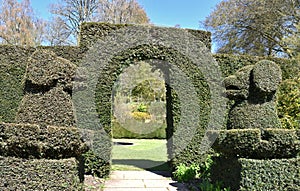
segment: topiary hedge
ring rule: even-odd
[[[282,78],[281,75],[281,71],[278,65],[271,61],[263,60],[253,65],[249,65],[239,69],[236,73],[225,78],[224,82],[226,90],[226,94],[229,99],[234,101],[234,105],[230,109],[228,115],[228,121],[227,128],[230,129],[234,128],[238,129],[261,128],[259,129],[272,128],[281,128],[281,125],[277,115],[276,108],[275,95]]]
[[[79,46],[85,49],[89,48],[96,42],[100,39],[106,36],[112,32],[122,28],[124,28],[128,26],[134,26],[130,24],[111,24],[107,23],[91,22],[87,22],[89,23],[85,23],[81,24],[80,28],[79,41]],[[211,49],[211,33],[207,31],[195,30],[190,29],[186,29],[189,33],[193,35],[197,38],[201,40],[207,47],[207,48]]]
[[[81,133],[77,128],[66,127],[44,126],[35,125],[27,124],[16,124],[0,123],[0,156],[11,156],[21,158],[34,158],[38,159],[42,158],[47,159],[61,159],[73,157],[79,157],[82,153],[87,151],[87,147],[83,141]]]
[[[83,177],[83,172],[82,170],[78,176],[78,161],[74,158],[60,160],[34,159],[23,159],[11,157],[4,157],[0,156],[0,190],[55,190],[74,191],[83,190],[83,186],[81,182]]]
[[[20,104],[23,97],[23,92],[25,84],[23,80],[25,74],[28,61],[30,57],[36,50],[36,48],[27,48],[14,46],[2,45],[0,47],[0,106],[1,104],[0,113],[0,121],[5,122],[11,123],[15,122],[16,115]],[[53,51],[56,55],[69,60],[75,64],[79,63],[85,51],[78,47],[40,47],[37,49],[44,49]]]
[[[67,126],[75,126],[75,120],[73,110],[73,105],[71,100],[71,96],[68,92],[72,92],[72,81],[75,75],[76,66],[66,60],[56,56],[53,52],[45,50],[36,50],[28,60],[26,71],[24,78],[25,85],[24,90],[25,94],[20,105],[16,118],[16,122],[21,123],[27,123],[44,125]]]
[[[230,130],[214,131],[210,131],[206,134],[212,138],[218,135],[217,140],[213,143],[212,148],[223,155],[231,157],[251,158],[254,159],[292,158],[296,157],[300,151],[300,143],[299,130],[275,129],[265,129],[261,131],[260,129],[234,129]]]
[[[208,115],[210,108],[208,101],[210,98],[208,84],[203,80],[198,79],[204,79],[202,71],[185,56],[176,50],[159,45],[143,44],[128,49],[115,54],[108,64],[101,66],[100,62],[95,70],[100,77],[97,85],[96,96],[97,108],[101,123],[107,134],[111,136],[111,104],[112,90],[114,83],[122,72],[124,68],[139,61],[146,60],[162,60],[160,64],[154,65],[161,69],[168,68],[167,63],[178,68],[191,80],[199,97],[197,102],[201,108],[200,114],[195,118],[199,118],[199,124],[195,126],[200,130],[191,133],[188,127],[180,132],[172,128],[184,120],[180,120],[180,101],[175,102],[177,92],[173,88],[171,95],[173,95],[166,100],[172,104],[171,114],[167,117],[173,118],[174,124],[168,127],[170,129],[167,133],[167,139],[169,139],[169,150],[170,158],[174,162],[174,166],[180,162],[195,161],[202,159],[203,156],[199,155],[191,154],[195,149],[194,147],[202,141],[203,131],[208,121]],[[93,23],[88,23],[83,25],[81,35],[80,46],[85,47],[89,46],[98,39],[103,40],[109,34],[114,32],[119,29],[125,28],[132,25],[116,25]],[[96,44],[87,53],[86,58],[91,58],[86,62],[88,67],[89,63],[96,63],[103,60],[97,57],[100,48]],[[138,26],[138,31],[143,30],[152,34],[158,34],[163,31],[174,31],[174,29],[169,29],[154,27]],[[198,41],[205,39],[206,46],[210,47],[210,33],[199,31],[193,31],[191,35],[196,36]],[[192,91],[184,84],[177,84],[174,82],[172,86],[184,89],[187,92]],[[190,138],[194,137],[189,144],[184,142],[183,133]],[[85,125],[88,128],[93,129],[94,125],[87,119]],[[170,78],[176,75],[172,69],[171,74],[167,74],[165,69],[164,74]],[[187,93],[185,99],[190,100],[192,95]],[[185,150],[179,145],[187,145]],[[178,156],[172,153],[178,153],[182,150],[183,151]],[[190,118],[188,122],[198,120]],[[198,106],[194,105],[190,105],[191,109]],[[111,52],[108,47],[105,52]],[[89,108],[83,109],[89,112]],[[165,81],[170,84],[170,80]],[[185,158],[189,154],[189,159]],[[79,106],[82,108],[86,106]]]
[[[230,190],[234,191],[263,190],[298,191],[300,188],[300,158],[283,159],[279,159],[263,160],[253,159],[225,157],[221,157],[217,158],[214,158],[214,164],[212,168],[211,177],[214,182],[222,181],[224,187],[230,187]]]

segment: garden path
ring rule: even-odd
[[[170,173],[165,171],[152,171],[154,172],[146,171],[113,171],[110,176],[110,179],[107,180],[104,185],[104,191],[177,191],[175,190],[184,191],[188,191],[184,184],[176,182],[177,181],[172,180]]]

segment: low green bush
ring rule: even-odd
[[[208,181],[209,180],[204,180],[204,181],[198,184],[197,186],[200,190],[201,191],[230,191],[230,187],[226,188],[222,188],[222,184],[221,182],[217,182],[214,184]]]
[[[188,166],[182,163],[180,163],[177,167],[176,165],[176,170],[173,172],[174,178],[180,182],[187,182],[193,180],[198,177],[199,173],[198,173],[200,169],[200,166],[196,164],[191,164],[193,165]]]
[[[205,161],[201,163],[200,162],[199,177],[200,178],[204,180],[206,180],[210,179],[210,175],[211,167],[213,164],[212,155],[207,155],[207,157]]]
[[[196,179],[209,180],[210,178],[210,174],[212,163],[213,165],[212,155],[207,155],[207,157],[205,161],[199,164],[192,163],[191,165],[188,165],[181,163],[174,169],[176,169],[173,173],[175,179],[176,179],[180,182],[187,182]]]

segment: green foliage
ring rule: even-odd
[[[199,178],[206,180],[210,178],[210,175],[211,167],[213,164],[212,155],[207,155],[207,157],[205,161],[201,163],[200,162],[199,171]]]
[[[237,157],[237,156],[246,158],[261,159],[284,158],[289,158],[296,157],[299,152],[299,140],[300,138],[296,130],[280,129],[266,129],[262,131],[259,129],[232,129],[234,130],[209,131],[207,135],[213,138],[218,135],[218,136],[213,145],[212,148],[218,152],[226,156]]]
[[[277,102],[277,106],[278,114],[282,124],[283,128],[291,129],[295,128],[296,129],[300,129],[300,78],[300,74],[299,72],[298,77],[291,79],[284,80],[281,84],[277,96],[278,100]]]
[[[23,80],[25,83],[24,92],[25,94],[19,107],[18,112],[15,120],[20,123],[26,123],[46,125],[67,126],[73,126],[75,122],[71,97],[67,92],[72,90],[72,79],[74,78],[76,66],[67,60],[56,56],[52,51],[44,50],[36,50],[29,59],[27,63],[26,73]]]
[[[140,133],[136,133],[132,131],[126,126],[123,126],[126,124],[121,124],[114,120],[112,122],[112,130],[113,138],[121,138],[140,139],[166,139],[166,124],[164,123],[159,127],[151,127],[149,128],[154,128],[153,132],[141,134]]]
[[[180,182],[187,182],[195,179],[199,175],[198,172],[200,170],[200,166],[196,164],[192,164],[189,166],[186,165],[182,163],[180,163],[177,167],[176,165],[176,170],[173,172],[174,178]]]
[[[246,55],[242,55],[220,54],[215,54],[214,57],[219,64],[224,77],[226,77],[233,74],[238,70],[243,67],[249,65],[253,65],[259,61],[262,60],[269,60],[274,62],[278,65],[280,66],[282,73],[282,80],[291,79],[297,76],[300,71],[300,64],[299,60],[293,59],[288,59],[272,57],[258,57]]]
[[[86,152],[87,148],[85,144],[81,138],[81,134],[77,128],[67,127],[42,126],[30,124],[16,124],[0,123],[0,139],[1,137],[0,148],[1,148],[0,153],[1,156],[11,156],[21,158],[34,158],[61,159],[73,157],[78,157],[84,152]]]
[[[262,60],[253,65],[246,66],[240,69],[233,75],[226,77],[224,81],[228,98],[235,101],[235,103],[229,111],[228,116],[228,129],[241,129],[258,128],[262,129],[271,128],[280,128],[281,126],[276,110],[275,94],[281,81],[281,70],[277,64],[268,60]]]
[[[217,182],[213,184],[214,183],[212,183],[207,180],[205,180],[203,181],[196,186],[201,190],[199,191],[230,191],[230,187],[226,188],[222,188],[222,183],[217,181]]]
[[[0,156],[0,190],[66,190],[79,191],[83,190],[82,188],[83,172],[78,170],[78,161],[74,158],[65,159],[61,160],[47,159],[29,159],[10,157],[4,157]]]
[[[89,151],[83,154],[84,160],[84,168],[85,174],[90,175],[96,176],[101,178],[105,178],[106,177],[109,175],[110,167],[109,163],[102,159],[101,158],[101,157],[96,155],[92,150],[89,150]]]
[[[206,127],[210,112],[210,97],[208,84],[204,81],[203,72],[209,71],[201,71],[191,63],[189,59],[175,50],[171,50],[167,48],[158,46],[142,45],[121,53],[115,56],[104,71],[98,71],[102,77],[99,81],[96,93],[96,100],[101,123],[108,134],[110,135],[111,129],[111,95],[113,84],[123,70],[131,64],[141,60],[156,59],[165,61],[177,67],[184,72],[193,83],[199,97],[199,103],[196,107],[201,107],[201,112],[199,116],[200,121],[197,125],[198,129],[191,142],[179,155],[172,156],[172,151],[169,150],[173,165],[181,163],[188,163],[188,161],[201,161],[203,157],[199,152],[199,146],[203,137],[203,129]],[[23,88],[22,81],[26,68],[25,64],[30,56],[36,49],[31,48],[25,49],[17,47],[1,46],[0,57],[0,106],[0,116],[4,122],[14,122],[16,113],[23,96]],[[41,49],[47,49],[53,51],[58,56],[70,60],[73,64],[78,64],[85,55],[89,45],[113,31],[129,25],[116,25],[93,23],[82,25],[80,47],[38,47]],[[231,74],[243,66],[255,63],[264,58],[233,55],[221,55],[219,54],[214,56],[220,66],[224,76]],[[299,63],[294,60],[267,58],[279,64],[283,72],[283,79],[293,78],[295,74],[299,72],[300,68]],[[175,91],[171,90],[169,94],[172,98],[169,97],[167,108],[174,120],[174,128],[180,121],[180,101]],[[183,145],[181,141],[182,137],[176,130],[169,127],[167,135],[168,138],[173,138],[173,144],[168,146],[175,149],[179,148],[178,145]],[[210,46],[210,32],[189,30],[193,35],[205,42],[206,46]],[[88,129],[93,127],[88,120],[82,124]],[[103,166],[109,167],[108,163],[102,163]],[[97,165],[88,165],[88,166],[97,168]],[[169,116],[168,122],[172,121]],[[103,171],[108,172],[106,167]],[[190,133],[184,132],[188,135]]]
[[[262,160],[242,158],[230,157],[221,157],[214,158],[214,164],[212,167],[212,172],[211,177],[213,182],[221,181],[225,187],[230,187],[230,189],[235,191],[237,190],[241,191],[256,190],[289,190],[296,191],[300,189],[300,174],[299,172],[300,158],[280,159]]]
[[[143,112],[146,113],[148,109],[148,106],[146,104],[142,103],[140,103],[137,108],[138,113],[139,112]]]

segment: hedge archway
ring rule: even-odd
[[[221,129],[224,123],[224,114],[226,106],[226,101],[222,94],[223,90],[221,72],[216,62],[213,58],[210,52],[203,43],[201,39],[183,29],[165,28],[146,26],[124,26],[111,32],[93,44],[93,45],[87,52],[77,72],[79,77],[83,75],[86,77],[85,90],[74,92],[73,98],[74,104],[77,113],[78,127],[94,133],[86,133],[87,139],[92,140],[90,146],[109,166],[111,146],[111,101],[113,90],[113,85],[124,68],[137,61],[147,60],[157,67],[162,69],[166,77],[165,80],[167,84],[167,125],[168,153],[173,165],[181,163],[194,162],[201,160],[204,153],[209,149],[210,145],[205,138],[204,134],[206,129]]]

